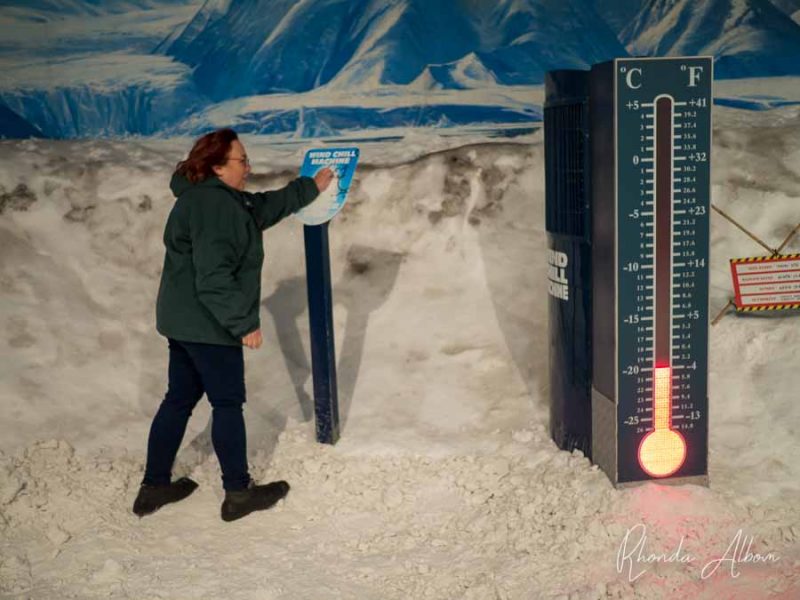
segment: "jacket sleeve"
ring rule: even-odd
[[[312,177],[301,177],[292,181],[284,188],[272,191],[252,193],[243,192],[246,197],[253,205],[255,214],[262,230],[267,229],[289,215],[294,213],[311,203],[320,194]]]
[[[236,208],[234,203],[223,199],[206,197],[197,199],[190,216],[190,230],[192,241],[192,255],[195,272],[195,289],[200,302],[224,328],[237,340],[261,327],[257,310],[253,316],[250,304],[242,290],[236,275],[239,267],[241,251],[239,241],[243,233],[237,231]]]

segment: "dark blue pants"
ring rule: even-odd
[[[179,341],[169,338],[169,354],[168,389],[152,423],[148,443],[147,460],[143,484],[165,484],[170,482],[172,467],[192,411],[205,392],[212,407],[212,443],[221,467],[224,490],[238,490],[246,488],[250,479],[247,466],[245,425],[242,409],[246,400],[243,353],[242,347]]]

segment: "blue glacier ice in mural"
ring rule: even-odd
[[[247,112],[236,121],[237,132],[248,134],[272,134],[292,132],[298,137],[328,137],[350,132],[408,127],[449,127],[473,124],[529,124],[542,121],[542,111],[533,105],[526,109],[501,106],[483,105],[436,104],[432,105],[415,105],[392,108],[375,108],[351,106],[296,108],[270,111],[262,110]],[[234,114],[218,120],[202,112],[192,118],[168,130],[169,135],[194,135],[213,128],[234,119]]]
[[[8,69],[18,84],[13,89],[0,89],[0,102],[50,137],[69,138],[96,136],[119,136],[133,133],[147,135],[155,133],[199,109],[208,102],[196,91],[189,68],[163,57],[114,52],[48,61],[47,65],[21,68],[21,73]],[[11,124],[3,120],[0,135],[10,137]]]
[[[102,136],[198,134],[218,126],[233,126],[245,133],[285,133],[299,137],[335,136],[355,131],[407,127],[507,126],[541,120],[540,87],[546,71],[559,68],[583,68],[615,57],[706,54],[715,55],[715,75],[721,77],[800,76],[800,0],[286,0],[0,0],[0,59],[4,76],[0,81],[0,138],[40,134],[57,138]]]
[[[31,137],[46,137],[43,132],[18,114],[3,104],[0,104],[0,121],[3,125],[2,133],[4,137],[19,139]]]

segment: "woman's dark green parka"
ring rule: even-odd
[[[183,341],[240,346],[242,337],[260,328],[259,310],[261,273],[264,258],[262,231],[309,204],[319,195],[313,178],[300,177],[281,190],[257,193],[240,192],[214,176],[194,185],[183,176],[175,173],[169,185],[177,199],[168,218],[164,234],[166,253],[158,295],[156,315],[157,329],[164,336]]]

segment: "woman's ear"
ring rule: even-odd
[[[217,176],[221,175],[222,171],[221,167],[216,165],[212,166],[212,169]]]

